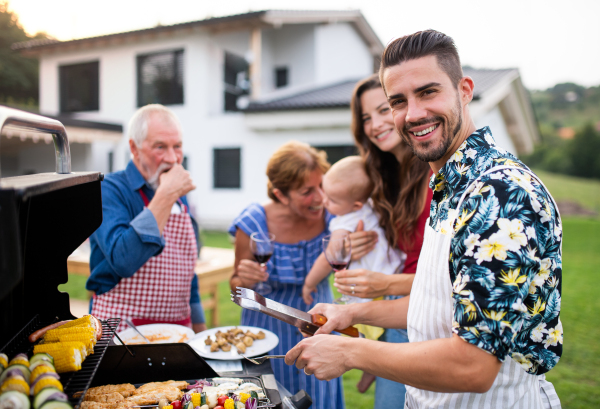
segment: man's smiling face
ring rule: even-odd
[[[440,161],[451,148],[458,148],[453,146],[463,126],[463,111],[466,105],[470,100],[470,96],[465,97],[459,91],[465,78],[461,80],[457,89],[446,72],[439,66],[436,56],[432,55],[402,62],[401,64],[384,69],[383,82],[394,119],[395,126],[400,135],[411,147],[418,158],[427,162],[433,162]]]

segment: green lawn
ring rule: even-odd
[[[535,170],[535,172],[541,179],[553,196],[556,201],[571,201],[579,203],[583,207],[594,211],[600,215],[600,181],[595,179],[587,179],[558,174]]]
[[[564,228],[562,303],[561,318],[563,324],[565,345],[563,356],[558,365],[546,377],[555,384],[564,409],[600,407],[600,328],[598,324],[600,315],[599,278],[596,271],[600,263],[600,220],[577,218],[568,218],[563,220]],[[361,375],[359,371],[354,370],[344,375],[343,379],[347,405],[353,409],[372,408],[374,387],[362,396],[357,392],[355,386]],[[219,285],[219,300],[221,325],[234,325],[239,324],[241,309],[229,300],[229,284],[224,282]],[[60,287],[75,297],[84,299],[88,296],[84,288],[85,279],[75,275],[69,275],[69,283]],[[203,232],[203,239],[206,246],[231,248],[231,244],[225,233]],[[567,185],[576,190],[581,188],[581,195],[564,193],[566,198],[578,198],[589,197],[592,209],[598,194],[591,193],[578,184],[582,179],[576,179]],[[543,180],[548,183],[549,189],[557,196],[562,194],[560,190],[564,181],[562,176],[555,178],[544,175]]]

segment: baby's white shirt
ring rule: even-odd
[[[359,260],[350,262],[349,269],[357,269],[361,268],[389,275],[396,273],[399,268],[402,264],[404,256],[401,250],[394,248],[390,248],[389,244],[386,239],[384,230],[379,224],[379,219],[372,207],[372,202],[370,198],[362,208],[356,211],[345,215],[337,216],[330,221],[329,226],[329,231],[342,230],[354,232],[359,221],[363,220],[365,231],[376,231],[378,236],[378,241],[375,248],[370,252]],[[362,301],[368,301],[371,299],[359,299]]]

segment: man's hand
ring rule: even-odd
[[[285,363],[289,365],[295,364],[297,368],[303,370],[308,375],[315,375],[316,378],[322,380],[330,380],[338,377],[350,369],[345,365],[348,361],[348,350],[347,346],[349,338],[339,336],[325,335],[317,335],[302,340],[286,354]]]
[[[156,220],[160,233],[162,234],[171,212],[173,204],[180,198],[195,188],[189,172],[184,169],[180,164],[176,164],[170,169],[159,176],[160,183],[153,198],[149,203],[148,208],[153,214]]]
[[[192,181],[190,173],[179,164],[175,164],[171,169],[161,174],[159,178],[160,182],[159,186],[156,192],[156,195],[163,195],[172,201],[171,206],[179,198],[185,195],[196,188]]]
[[[374,249],[378,239],[377,233],[374,231],[364,231],[364,222],[360,220],[355,231],[355,232],[349,234],[351,242],[352,253],[351,256],[351,260],[359,260],[367,254]]]
[[[310,314],[321,314],[327,318],[327,322],[315,332],[315,335],[322,334],[328,334],[337,329],[344,329],[353,325],[356,324],[354,315],[352,309],[352,305],[341,305],[320,303],[307,312]]]

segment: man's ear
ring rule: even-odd
[[[458,87],[458,91],[461,97],[461,102],[465,105],[471,102],[473,98],[474,87],[474,83],[471,77],[465,76],[459,82]]]
[[[353,204],[352,210],[353,212],[362,209],[362,208],[364,204],[362,202],[356,201]]]
[[[134,159],[138,160],[137,159],[139,156],[139,149],[134,140],[133,139],[129,139],[129,141],[130,151]]]
[[[272,191],[273,193],[281,203],[287,206],[288,204],[289,206],[289,198],[280,191],[279,189],[275,188]]]

